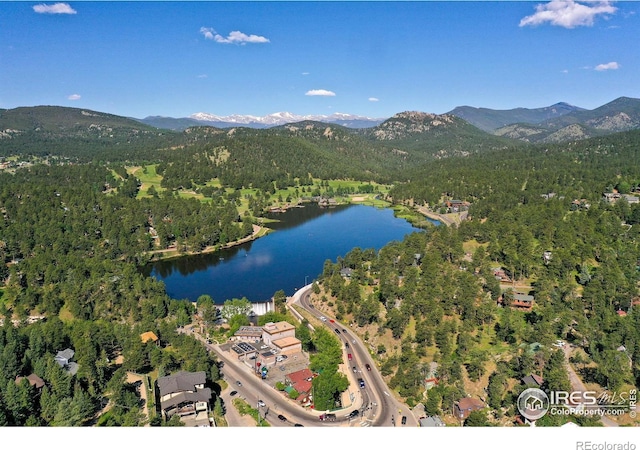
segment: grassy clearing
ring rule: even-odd
[[[256,422],[256,426],[265,427],[269,427],[271,426],[265,419],[260,419],[258,415],[260,411],[250,406],[246,401],[237,398],[233,400],[233,404],[242,416],[246,415],[250,415]]]

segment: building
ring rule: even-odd
[[[231,340],[235,341],[246,342],[251,342],[251,343],[260,341],[262,339],[263,331],[263,327],[253,326],[241,326],[232,337]]]
[[[302,345],[300,340],[295,337],[295,327],[287,322],[283,321],[275,323],[271,322],[266,324],[263,329],[262,339],[266,345],[271,345],[283,354],[291,354],[303,351],[302,350]]]
[[[340,271],[340,275],[345,278],[349,278],[352,276],[353,270],[352,268],[346,267],[347,268],[342,268]]]
[[[457,418],[461,420],[465,420],[469,415],[473,411],[480,410],[485,407],[484,403],[478,399],[470,397],[464,397],[457,402],[454,407],[454,414]]]
[[[55,357],[55,361],[69,374],[74,375],[77,373],[79,367],[78,364],[72,361],[75,354],[75,350],[68,348],[58,352]]]
[[[181,371],[172,375],[158,378],[157,383],[159,393],[162,416],[168,419],[177,414],[181,417],[201,412],[208,413],[209,409],[209,403],[211,399],[211,388],[205,387],[206,379],[206,375],[204,371],[194,372]]]
[[[512,301],[510,306],[515,309],[529,311],[532,309],[535,298],[531,295],[522,294],[518,293],[514,293],[513,297],[513,301]]]
[[[287,337],[279,339],[272,342],[273,346],[278,349],[281,354],[289,355],[292,354],[302,352],[302,344],[300,340],[294,337]]]
[[[419,423],[420,427],[444,427],[445,425],[444,423],[439,416],[430,416],[428,417],[423,417],[419,419]]]
[[[543,385],[544,381],[543,378],[535,374],[531,374],[522,378],[521,381],[524,385],[539,388]]]
[[[312,391],[312,381],[314,376],[312,372],[307,368],[306,368],[299,371],[290,373],[285,376],[285,381],[287,385],[292,387],[299,395],[296,400],[300,401],[304,401],[308,399]]]
[[[25,379],[28,380],[29,384],[34,387],[39,391],[45,384],[44,380],[43,380],[37,375],[33,373],[26,377],[17,376],[15,380],[16,384],[20,384],[24,378]]]
[[[159,345],[159,339],[155,333],[151,331],[147,331],[149,332],[142,333],[140,336],[141,339],[143,344],[144,344],[150,341],[156,344],[157,345]]]
[[[535,300],[534,296],[520,293],[513,293],[513,297],[509,305],[513,309],[524,311],[531,311],[533,307]],[[498,300],[498,304],[504,304],[504,296],[501,296]]]
[[[239,342],[236,344],[231,346],[231,350],[236,354],[238,360],[242,360],[253,359],[258,356],[258,350],[252,345],[246,342]]]

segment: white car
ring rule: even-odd
[[[258,405],[260,407],[265,407],[266,405],[262,400],[258,400],[257,406]]]
[[[326,322],[327,319],[325,318],[327,317],[321,316],[320,319],[321,321]]]

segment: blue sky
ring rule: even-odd
[[[306,114],[352,113],[371,117],[386,117],[409,109],[442,114],[460,105],[505,109],[519,107],[536,108],[562,101],[591,110],[620,96],[640,97],[640,3],[630,2],[556,0],[536,2],[483,1],[367,2],[152,2],[0,2],[0,108],[41,105],[72,106],[140,118],[152,115],[183,117],[196,113],[264,115],[279,111]]]

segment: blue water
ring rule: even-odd
[[[343,256],[355,247],[380,249],[389,242],[402,240],[407,234],[422,231],[403,219],[395,218],[392,210],[360,205],[323,209],[312,204],[302,208],[294,208],[284,213],[272,216],[282,221],[269,226],[275,229],[271,234],[246,244],[212,254],[184,257],[174,260],[157,262],[147,267],[147,273],[165,282],[167,292],[172,298],[195,300],[202,294],[209,294],[218,305],[228,299],[246,297],[254,303],[270,299],[277,290],[284,290],[287,295],[291,295],[306,283],[310,283],[322,272],[324,262],[328,259],[335,262],[338,256]]]

